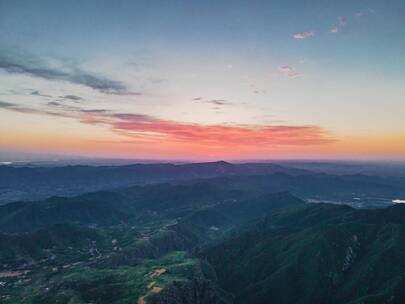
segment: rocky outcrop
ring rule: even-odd
[[[196,278],[189,281],[179,281],[175,282],[165,289],[162,292],[147,299],[147,304],[232,304],[233,301],[232,297],[220,290],[212,281],[200,278]]]

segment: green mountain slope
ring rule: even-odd
[[[405,221],[405,206],[398,206],[381,210],[356,210],[343,206],[317,204],[299,207],[295,210],[283,211],[257,223],[233,238],[207,250],[204,255],[216,270],[221,287],[235,295],[235,303],[278,303],[282,304],[333,303],[405,303]]]
[[[0,207],[0,302],[33,304],[70,303],[211,304],[251,303],[306,304],[312,303],[333,304],[401,304],[405,302],[405,206],[401,205],[377,209],[355,209],[349,206],[319,203],[309,204],[287,192],[273,193],[287,186],[296,192],[309,194],[320,185],[317,180],[307,181],[301,177],[282,175],[272,176],[231,177],[192,181],[185,183],[138,186],[111,191],[96,192],[68,198],[54,197],[43,201],[11,203]],[[333,178],[317,191],[323,195],[343,187],[348,181]],[[370,189],[363,177],[353,177],[352,182]],[[342,194],[330,194],[335,197],[351,195],[352,187]],[[377,191],[390,191],[389,186],[380,186]]]

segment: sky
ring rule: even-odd
[[[400,0],[294,1],[95,1],[39,1],[0,0],[0,151],[65,154],[96,157],[205,160],[220,159],[405,159],[405,2]]]

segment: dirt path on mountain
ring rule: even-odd
[[[164,268],[160,268],[152,271],[147,274],[150,278],[154,278],[158,277],[163,274],[167,272],[168,271]],[[151,281],[147,286],[147,288],[151,291],[148,291],[156,294],[159,293],[164,289],[162,288],[157,286],[153,286],[156,284],[156,281]],[[147,295],[142,296],[138,299],[137,304],[146,304],[145,297],[149,294],[145,294]]]
[[[161,292],[163,288],[155,286],[151,289],[152,294],[153,293],[160,293]]]
[[[153,271],[150,273],[149,274],[150,278],[153,278],[158,277],[163,274],[167,271],[165,268],[159,268],[161,269],[157,269]]]

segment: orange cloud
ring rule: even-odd
[[[367,135],[347,135],[341,134],[337,137],[318,126],[256,125],[206,125],[178,122],[140,114],[116,114],[98,109],[73,112],[71,107],[68,116],[58,112],[47,113],[20,107],[14,104],[2,102],[2,108],[17,112],[16,116],[23,119],[23,115],[34,115],[29,119],[33,124],[32,128],[9,128],[6,122],[0,122],[0,129],[8,131],[0,132],[0,146],[4,149],[48,153],[80,154],[89,156],[168,159],[192,159],[196,160],[219,159],[260,159],[283,158],[334,159],[404,159],[405,151],[405,134],[402,130],[395,134]],[[42,117],[37,117],[38,114],[49,115],[62,121],[60,125],[38,127],[42,122]],[[75,132],[65,132],[66,123],[72,118],[85,125],[76,126]],[[103,126],[113,132],[109,132],[96,126]],[[64,128],[62,133],[59,128]]]
[[[3,102],[0,106],[4,109],[22,113],[49,115],[76,119],[83,124],[108,126],[116,135],[120,135],[115,139],[120,140],[123,136],[127,137],[127,141],[137,145],[156,145],[168,147],[188,146],[184,150],[196,149],[206,151],[210,150],[223,151],[231,150],[248,151],[268,151],[285,147],[296,147],[326,145],[336,140],[321,127],[312,125],[291,126],[285,125],[231,125],[227,124],[209,125],[186,123],[162,119],[148,115],[128,113],[115,113],[102,109],[85,109],[74,106],[65,106],[61,105],[51,106],[52,112],[47,109],[36,109],[24,107],[14,104]]]
[[[238,147],[254,146],[252,147],[291,146],[323,145],[334,141],[323,129],[317,126],[263,126],[241,125],[210,125],[190,124],[160,119],[146,115],[132,114],[116,114],[109,117],[114,119],[109,122],[113,130],[130,137],[160,141],[168,141],[186,143],[197,143],[201,145],[221,147]]]

